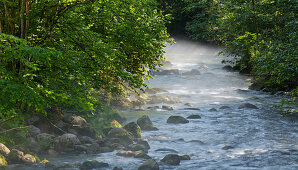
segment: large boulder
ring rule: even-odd
[[[127,124],[124,126],[124,129],[131,133],[135,138],[140,138],[142,137],[141,133],[141,129],[139,125],[135,122],[131,122]]]
[[[0,155],[4,155],[5,156],[9,154],[10,152],[9,148],[7,148],[4,144],[0,143]]]
[[[32,125],[30,125],[29,128],[27,135],[27,136],[31,137],[35,137],[41,133],[41,130],[38,128]]]
[[[149,159],[147,160],[139,166],[138,170],[159,170],[159,166],[157,162],[156,161],[152,159]]]
[[[183,117],[179,116],[171,116],[167,119],[167,123],[176,124],[182,124],[189,123],[189,121]]]
[[[73,151],[75,145],[79,145],[80,143],[80,141],[77,136],[73,134],[68,133],[66,134],[62,134],[64,135],[60,136],[56,139],[56,143],[55,148],[57,151]]]
[[[36,138],[37,140],[37,141],[40,151],[43,151],[47,149],[51,146],[52,146],[54,142],[55,136],[50,134],[44,133],[40,133],[42,134],[38,134]]]
[[[86,161],[80,166],[80,170],[85,170],[98,169],[105,168],[109,167],[109,164],[103,162],[99,162],[95,160],[91,160],[93,161]]]
[[[145,115],[143,116],[137,120],[137,124],[141,127],[141,130],[148,131],[154,131],[158,130],[157,128],[153,126],[153,124],[150,119],[148,115]]]
[[[238,109],[242,109],[246,108],[251,109],[260,109],[258,107],[250,103],[245,103],[241,104],[238,108]]]
[[[180,157],[178,155],[174,154],[169,154],[165,156],[161,161],[167,164],[172,165],[179,165],[180,163]]]
[[[122,144],[126,146],[133,143],[133,139],[134,139],[133,135],[124,129],[120,128],[114,128],[110,130],[108,134],[108,138],[112,139],[113,138],[119,139],[120,144]]]
[[[16,149],[12,149],[10,153],[8,154],[7,159],[9,163],[22,163],[23,161],[24,154],[23,152]]]
[[[149,144],[146,140],[140,139],[137,141],[137,144],[143,146],[144,150],[147,151],[150,149],[150,145]]]
[[[38,143],[35,139],[36,138],[31,137],[29,138],[28,139],[28,149],[33,153],[38,153],[40,149],[40,147]]]

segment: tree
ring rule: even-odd
[[[154,0],[125,0],[121,1],[105,0],[94,1],[84,0],[41,0],[37,1],[29,0],[12,1],[4,0],[0,4],[0,57],[0,114],[2,118],[14,114],[20,114],[28,110],[35,110],[46,113],[47,108],[55,107],[89,111],[94,110],[93,105],[99,102],[94,93],[110,93],[120,94],[125,88],[134,89],[144,88],[144,81],[151,77],[148,73],[149,69],[153,69],[160,64],[163,59],[163,48],[165,43],[169,41],[165,26],[166,18],[158,11]]]

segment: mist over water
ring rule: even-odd
[[[204,44],[187,40],[183,38],[178,38],[175,45],[165,47],[166,57],[171,63],[162,69],[178,69],[180,74],[166,75],[155,75],[148,85],[150,87],[161,88],[168,91],[153,95],[178,97],[184,102],[169,104],[163,103],[153,104],[149,104],[143,107],[170,105],[175,109],[170,111],[165,111],[161,109],[154,110],[132,111],[124,112],[123,115],[130,121],[135,121],[143,115],[148,115],[154,124],[159,130],[142,132],[142,138],[148,141],[151,148],[147,154],[157,161],[161,170],[176,169],[174,170],[205,169],[211,170],[224,169],[298,169],[298,127],[297,121],[286,118],[282,118],[274,109],[281,97],[262,92],[248,90],[249,82],[248,77],[240,75],[236,72],[228,72],[222,69],[224,56],[217,55],[222,48],[217,46]],[[146,160],[116,156],[117,151],[92,155],[86,155],[64,156],[49,159],[56,164],[60,164],[72,162],[82,162],[86,160],[96,160],[109,163],[111,169],[116,166],[120,166],[125,170],[133,170]],[[164,156],[173,152],[159,152],[155,150],[162,148],[173,149],[177,151],[179,155],[187,154],[191,156],[191,160],[181,162],[179,166],[170,166],[165,164],[160,161]],[[188,115],[200,115],[201,119],[190,119],[188,124],[167,124],[166,121],[170,115],[178,115],[186,118]],[[260,109],[238,109],[239,105],[248,102],[255,105]],[[199,70],[200,74],[192,75],[184,74],[193,69]],[[189,107],[198,108],[201,110],[188,110]],[[222,106],[229,106],[225,109],[221,109]],[[188,102],[193,106],[185,106]]]

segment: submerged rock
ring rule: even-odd
[[[234,147],[232,146],[227,146],[229,145],[225,146],[221,149],[225,150],[234,149]]]
[[[190,103],[185,103],[184,105],[192,107],[194,105]]]
[[[149,159],[143,163],[139,166],[138,170],[159,170],[159,166],[157,162],[156,161],[152,159]]]
[[[182,75],[200,75],[200,71],[196,69],[192,69],[192,70],[182,73]]]
[[[183,117],[179,116],[171,116],[167,119],[167,123],[178,124],[182,124],[189,123],[189,121]]]
[[[184,110],[195,110],[199,111],[201,109],[197,108],[184,108]]]
[[[217,110],[218,109],[212,108],[208,110],[211,112],[216,112]]]
[[[125,129],[129,132],[136,138],[140,138],[142,137],[141,133],[141,129],[139,125],[135,122],[131,122],[127,124],[124,126],[124,130]]]
[[[231,107],[227,106],[222,106],[218,109],[229,109]]]
[[[186,118],[188,119],[201,119],[201,116],[199,115],[191,115]]]
[[[155,127],[154,128],[153,124],[150,119],[148,115],[145,115],[143,116],[137,120],[137,124],[141,127],[141,130],[148,131],[155,131],[159,129]]]
[[[113,170],[124,170],[122,169],[124,168],[120,167],[117,166],[112,169]]]
[[[170,152],[177,153],[179,152],[173,149],[165,148],[161,148],[154,151],[159,152]]]
[[[249,108],[250,109],[260,109],[258,107],[250,103],[245,103],[241,104],[238,108],[239,109]]]
[[[180,157],[178,155],[174,154],[169,154],[165,156],[161,161],[167,164],[172,165],[179,165],[180,163]]]
[[[86,170],[97,169],[109,167],[109,164],[107,163],[101,162],[95,161],[97,160],[94,160],[90,161],[86,161],[80,166],[80,170]]]

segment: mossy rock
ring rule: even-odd
[[[122,128],[122,125],[116,120],[112,120],[110,123],[110,127],[113,128]]]
[[[188,155],[181,155],[183,156],[179,156],[180,160],[191,160],[190,156]]]
[[[143,163],[139,166],[138,170],[159,170],[159,166],[157,162],[156,161],[152,159],[149,159]]]
[[[169,154],[165,156],[161,161],[167,164],[172,165],[179,165],[180,163],[180,157],[178,155],[174,154]]]
[[[7,162],[3,156],[1,154],[0,157],[0,167],[5,166],[7,166]]]
[[[108,138],[116,138],[120,140],[120,144],[122,144],[126,146],[133,143],[133,135],[124,129],[120,128],[114,128],[110,130],[108,134]]]
[[[139,125],[135,122],[131,122],[127,124],[124,126],[124,129],[131,133],[135,138],[140,138],[142,137],[141,133],[141,129]]]
[[[150,119],[148,115],[145,115],[143,116],[137,120],[137,124],[141,127],[141,130],[148,131],[155,131],[159,129],[155,127],[154,128],[153,124]]]

